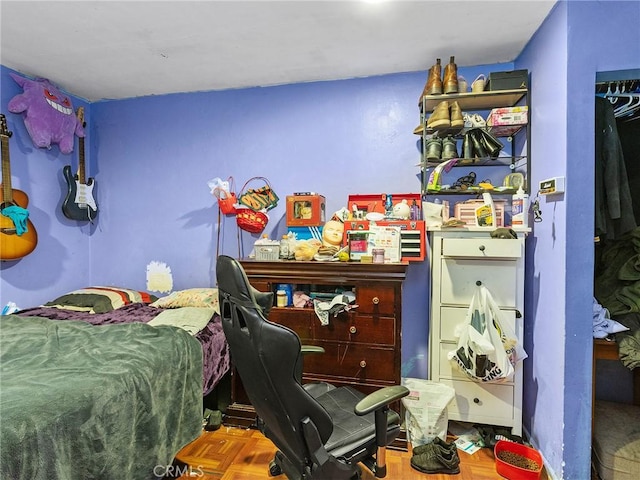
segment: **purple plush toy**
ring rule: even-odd
[[[10,74],[13,79],[23,88],[24,92],[13,97],[8,104],[8,110],[13,113],[20,113],[25,112],[24,122],[34,144],[40,148],[51,148],[51,144],[58,143],[61,153],[68,154],[73,151],[74,143],[74,134],[80,137],[84,137],[84,130],[82,125],[76,117],[70,98],[64,94],[54,85],[49,80],[40,78],[33,80]]]

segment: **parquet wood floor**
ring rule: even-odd
[[[211,432],[203,432],[200,438],[183,448],[175,458],[190,466],[191,476],[186,470],[179,480],[263,480],[271,478],[275,480],[286,480],[286,476],[269,477],[268,466],[276,451],[274,444],[256,430],[226,427],[223,425],[219,430]],[[460,473],[456,475],[436,474],[427,475],[413,469],[410,465],[411,453],[392,450],[387,450],[387,480],[423,480],[427,478],[431,480],[494,480],[504,478],[496,473],[493,452],[485,447],[472,455],[460,452]],[[376,480],[368,469],[363,468],[362,480]],[[541,479],[547,480],[545,471]]]

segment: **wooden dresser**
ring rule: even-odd
[[[367,264],[352,262],[316,262],[284,261],[272,262],[240,260],[252,286],[261,291],[277,291],[277,284],[293,284],[295,290],[320,292],[334,292],[339,289],[355,292],[357,308],[330,317],[328,326],[322,325],[313,308],[273,307],[269,315],[269,320],[289,327],[298,334],[303,344],[322,346],[326,353],[305,356],[303,382],[325,381],[337,386],[350,385],[368,394],[380,387],[401,384],[401,323],[402,283],[405,277],[407,264]],[[246,395],[239,374],[232,368],[231,377],[231,403],[226,411],[225,424],[246,427],[253,425],[255,421],[255,412]],[[401,405],[395,405],[396,412]]]

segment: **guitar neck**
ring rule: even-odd
[[[84,137],[79,137],[79,156],[78,179],[79,184],[86,184],[85,165]]]
[[[2,199],[3,203],[7,203],[12,202],[13,198],[12,191],[11,178],[9,154],[9,147],[8,136],[2,135],[1,137],[2,155],[1,153],[2,161]]]

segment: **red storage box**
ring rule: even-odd
[[[532,448],[512,441],[499,440],[494,447],[494,453],[496,465],[496,470],[499,475],[510,480],[536,480],[540,479],[543,466],[543,461],[539,452]],[[513,463],[520,463],[521,460],[523,466],[518,466]],[[519,461],[511,463],[515,458]],[[528,467],[524,467],[525,461]]]
[[[414,221],[410,220],[383,220],[374,223],[380,226],[399,226],[401,230],[400,234],[401,238],[401,262],[420,261],[424,261],[426,252],[425,231],[425,222],[421,220]],[[347,245],[347,232],[357,230],[368,231],[371,222],[365,220],[348,220],[344,222],[345,224],[345,230],[343,244]]]
[[[325,197],[317,194],[295,194],[286,197],[286,212],[287,226],[322,226],[325,222]]]

